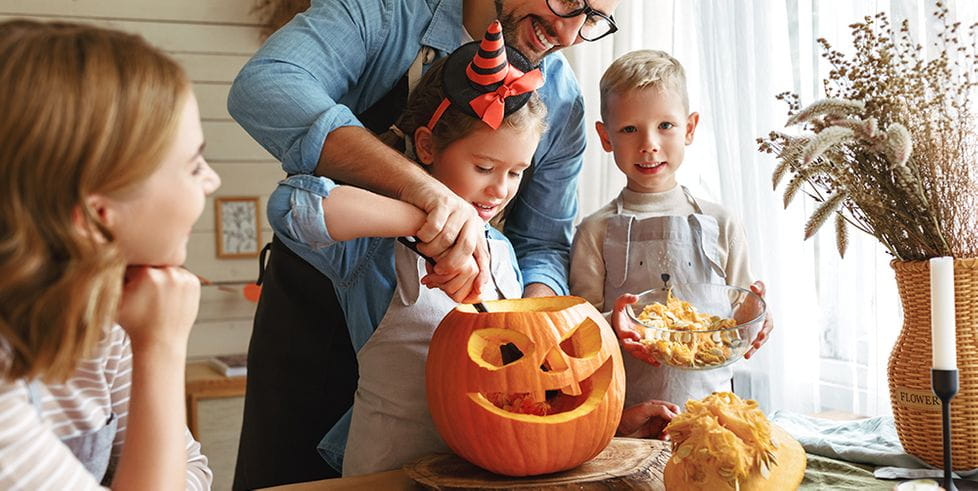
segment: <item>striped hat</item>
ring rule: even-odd
[[[482,120],[493,129],[497,128],[506,116],[520,109],[529,99],[533,91],[544,84],[543,74],[519,51],[504,44],[501,25],[497,19],[491,23],[482,41],[465,44],[454,51],[447,59],[443,74],[443,85],[446,97],[427,125],[432,130],[443,112],[451,105],[471,116]]]
[[[497,19],[490,25],[475,55],[466,68],[466,75],[472,83],[483,88],[487,91],[492,91],[505,80],[509,67],[500,23]]]

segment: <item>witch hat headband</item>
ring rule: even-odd
[[[443,73],[443,85],[446,96],[427,124],[427,129],[432,130],[448,107],[454,104],[456,108],[484,122],[494,130],[498,128],[506,116],[520,109],[527,102],[534,91],[544,84],[544,77],[539,68],[533,66],[525,56],[517,50],[504,44],[501,25],[497,19],[489,26],[482,43],[473,41],[458,48],[448,57]]]

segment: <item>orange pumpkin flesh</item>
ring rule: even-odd
[[[583,299],[576,297],[551,297],[486,302],[489,313],[479,313],[469,305],[460,305],[444,318],[432,338],[427,363],[427,394],[432,417],[442,438],[459,455],[474,464],[496,473],[514,476],[533,475],[571,469],[592,458],[605,448],[615,433],[622,411],[624,392],[624,374],[620,352],[614,333],[601,314]],[[521,356],[514,360],[505,360],[503,345],[513,344]]]
[[[803,479],[806,466],[806,454],[800,444],[781,428],[770,423],[753,400],[744,401],[733,393],[717,392],[701,400],[691,400],[686,403],[686,410],[672,420],[666,430],[670,434],[673,446],[673,453],[664,470],[664,481],[666,489],[677,491],[707,490],[776,491],[797,489]]]

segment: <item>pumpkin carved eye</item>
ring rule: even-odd
[[[591,319],[587,318],[580,324],[567,336],[559,344],[561,350],[568,356],[575,358],[582,359],[592,357],[599,353],[602,347],[600,327]]]
[[[474,331],[469,338],[468,347],[468,353],[471,360],[482,367],[492,370],[497,370],[520,360],[524,357],[524,353],[532,353],[535,349],[535,345],[528,337],[521,333],[513,330],[496,328],[487,328]]]
[[[600,327],[592,320],[587,318],[562,339],[559,344],[548,352],[540,368],[546,372],[567,370],[569,367],[567,358],[582,359],[593,357],[600,352],[602,345]],[[569,393],[577,395],[576,389]]]

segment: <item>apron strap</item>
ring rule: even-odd
[[[681,186],[682,189],[688,201],[693,207],[696,214],[703,214],[702,210],[694,196],[691,193],[686,186]]]
[[[507,281],[506,274],[515,275],[512,271],[514,266],[507,261],[502,260],[508,255],[508,249],[505,245],[505,241],[489,239],[487,229],[487,242],[489,246],[490,254],[490,275],[499,299],[510,299],[521,298],[523,293],[522,287],[516,279],[511,277],[512,281]]]
[[[415,59],[410,66],[405,76],[407,85],[408,99],[417,86],[422,76],[424,66],[431,63],[435,59],[436,53],[434,49],[428,46],[422,45]],[[404,154],[411,158],[415,158],[415,154],[413,146],[413,135],[405,135],[401,129],[396,126],[397,117],[396,116],[388,128],[404,142],[405,149]]]
[[[428,46],[423,45],[419,51],[417,56],[409,68],[407,73],[408,85],[408,96],[410,97],[419,82],[422,75],[423,66],[429,64],[434,60],[436,53],[434,49]]]
[[[628,276],[629,257],[632,240],[632,228],[636,218],[631,215],[623,215],[619,214],[612,217],[607,221],[605,239],[603,246],[603,252],[607,275],[614,271],[620,272],[620,277],[608,277],[615,287],[621,287],[625,282]],[[614,237],[626,237],[623,241],[610,240]]]
[[[721,278],[726,278],[726,273],[720,264],[717,247],[719,236],[719,227],[715,218],[702,214],[698,214],[689,215],[689,223],[694,232],[694,239],[698,242],[697,246],[699,247],[711,268]]]
[[[35,409],[39,416],[40,416],[42,408],[41,401],[41,395],[38,380],[32,380],[30,381],[24,381],[27,389],[28,401]]]
[[[401,304],[406,306],[416,304],[420,295],[420,279],[426,274],[425,259],[419,254],[412,250],[401,242],[394,241],[394,266],[396,278],[395,295],[399,297]],[[405,260],[408,264],[413,264],[415,267],[398,267],[398,263]]]

